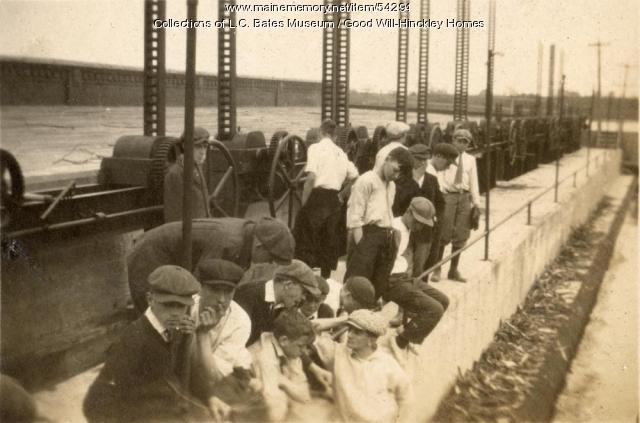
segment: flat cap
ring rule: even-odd
[[[353,299],[365,307],[373,307],[375,304],[375,289],[373,285],[366,277],[358,276],[353,276],[346,280],[344,287],[351,295]]]
[[[347,324],[370,333],[375,336],[380,336],[384,334],[386,330],[387,324],[383,316],[378,313],[365,309],[360,309],[351,313],[348,318]]]
[[[202,127],[196,126],[195,128],[194,126],[193,137],[193,141],[194,145],[205,143],[207,143],[210,137],[210,135],[208,131]],[[185,132],[183,132],[180,138],[180,142],[184,144],[185,136]]]
[[[393,140],[398,139],[405,135],[409,130],[410,126],[403,122],[394,121],[387,124],[385,128],[386,130],[388,140]]]
[[[325,278],[319,275],[315,275],[316,280],[320,293],[325,296],[328,295],[330,288],[328,283]]]
[[[409,206],[408,210],[410,210],[414,218],[419,222],[429,226],[433,226],[434,224],[433,218],[435,215],[435,208],[431,201],[423,197],[414,197],[411,202]]]
[[[455,130],[452,136],[453,139],[467,139],[470,143],[473,139],[472,135],[469,130],[460,128]]]
[[[419,143],[413,145],[409,147],[409,151],[412,155],[413,157],[418,159],[425,160],[427,159],[430,151],[430,148],[423,144]]]
[[[194,302],[192,296],[200,292],[201,285],[190,272],[181,267],[173,265],[164,265],[157,268],[148,276],[147,280],[156,299],[160,302],[179,302],[188,305],[193,305]]]
[[[448,143],[440,143],[436,144],[432,151],[433,155],[438,155],[442,156],[446,158],[453,159],[457,158],[460,152],[452,145]]]
[[[255,227],[254,235],[265,247],[272,256],[280,260],[290,262],[293,258],[295,244],[294,239],[288,227],[278,219],[270,217],[264,217],[258,221]]]
[[[319,297],[321,293],[318,287],[315,275],[311,269],[303,262],[294,258],[289,265],[282,265],[278,267],[275,273],[275,278],[281,278],[290,280],[301,285],[306,290],[315,297]]]
[[[243,269],[235,263],[226,260],[218,259],[207,259],[200,262],[197,267],[196,274],[203,285],[215,286],[216,285],[223,285],[235,288],[244,275]]]

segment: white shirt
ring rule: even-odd
[[[398,247],[397,255],[392,269],[391,274],[403,273],[407,272],[408,266],[407,258],[403,255],[407,249],[409,242],[410,232],[402,220],[402,215],[393,219],[392,224],[393,229],[400,233],[400,239]]]
[[[347,210],[347,228],[351,229],[361,227],[365,225],[373,224],[383,228],[390,228],[393,217],[392,206],[395,195],[395,185],[393,181],[386,182],[381,179],[376,170],[372,170],[365,173],[358,178],[352,187]]]
[[[232,300],[225,314],[220,320],[216,326],[209,330],[209,338],[211,342],[211,351],[216,359],[219,368],[217,369],[225,376],[231,374],[234,367],[241,367],[247,369],[251,368],[252,360],[251,356],[245,345],[250,336],[251,330],[251,321],[248,315],[240,305]],[[198,313],[200,298],[198,297],[192,312],[192,316],[198,324],[199,315]]]
[[[438,180],[442,193],[457,192],[461,190],[471,192],[473,204],[480,204],[477,169],[475,157],[465,152],[459,155],[455,165],[459,165],[459,161],[462,160],[463,167],[462,182],[458,185],[454,184],[457,171],[457,166],[451,166],[446,170],[437,172]]]
[[[153,312],[149,306],[145,311],[144,315],[148,320],[152,326],[161,336],[165,341],[165,342],[169,342],[167,333],[167,329],[160,321]]]
[[[332,371],[334,392],[336,403],[340,416],[344,422],[362,422],[379,423],[396,422],[403,406],[409,402],[411,395],[410,379],[406,373],[392,356],[378,349],[365,359],[354,357],[351,350],[344,344],[334,342],[328,336],[322,335],[316,340],[316,344],[320,358],[327,364]]]
[[[305,171],[315,174],[314,184],[314,188],[322,188],[334,190],[340,190],[345,180],[350,180],[358,177],[358,172],[355,166],[348,158],[344,151],[339,147],[329,138],[323,138],[317,143],[310,146],[307,153],[307,161]]]
[[[438,176],[438,172],[433,166],[429,160],[427,163],[427,165],[425,171],[425,173],[427,173],[437,177]]]
[[[386,145],[379,150],[376,155],[374,167],[373,169],[378,169],[383,164],[390,152],[396,148],[401,147],[405,149],[409,149],[405,145],[400,142],[396,141],[391,141]]]

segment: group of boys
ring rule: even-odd
[[[256,222],[235,218],[208,219],[208,212],[192,222],[194,273],[181,268],[181,223],[171,221],[144,234],[128,257],[129,282],[134,303],[140,315],[109,350],[106,362],[85,398],[84,411],[89,421],[257,421],[306,420],[302,406],[311,400],[310,385],[334,399],[336,414],[332,420],[378,422],[396,421],[410,399],[411,391],[408,374],[390,353],[378,345],[378,338],[389,331],[394,349],[421,343],[436,325],[449,304],[445,295],[417,278],[432,254],[437,262],[450,225],[455,230],[456,213],[451,225],[445,215],[462,204],[464,182],[451,184],[460,192],[444,190],[437,185],[452,162],[465,160],[450,144],[437,145],[428,163],[424,149],[403,146],[408,127],[398,121],[387,126],[388,145],[379,151],[374,168],[360,175],[335,142],[336,124],[325,120],[320,129],[320,140],[309,148],[304,200],[293,234],[277,219],[263,218]],[[328,279],[342,249],[341,224],[348,230],[347,267],[344,285]],[[173,183],[177,169],[170,169],[165,185],[165,201]],[[449,277],[462,279],[453,264]],[[196,135],[208,136],[205,130],[196,130]],[[401,320],[397,320],[398,305],[402,308]],[[322,275],[315,275],[311,267],[319,268]]]

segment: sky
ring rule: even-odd
[[[496,49],[499,54],[496,58],[494,88],[495,94],[537,93],[538,46],[541,42],[544,49],[542,93],[547,93],[549,45],[556,44],[556,67],[555,88],[559,86],[561,54],[567,89],[589,96],[596,83],[596,49],[588,45],[599,40],[609,45],[602,50],[602,96],[614,91],[618,96],[622,87],[624,62],[637,66],[630,71],[626,95],[638,95],[638,0],[578,0],[568,1],[546,0],[497,0]],[[143,0],[76,0],[70,1],[0,0],[0,55],[65,60],[143,68]],[[320,81],[321,76],[322,29],[258,28],[250,27],[237,29],[237,75]],[[350,85],[352,89],[374,92],[393,92],[396,85],[398,30],[375,27],[351,29]],[[429,88],[453,92],[455,61],[455,29],[430,29]],[[469,94],[476,94],[486,87],[488,0],[471,0],[471,19],[485,21],[485,27],[472,29],[470,35],[470,69]],[[197,68],[198,72],[217,73],[217,29],[198,29]],[[180,71],[185,69],[186,28],[167,29],[167,69]],[[255,19],[322,19],[321,13],[238,12],[238,18]],[[409,91],[417,92],[419,29],[410,29]],[[431,0],[430,18],[436,20],[454,19],[456,0]],[[167,18],[179,20],[186,18],[186,0],[167,0]],[[217,20],[217,0],[199,0],[198,19]],[[321,4],[323,0],[238,0],[240,4],[262,3]],[[395,18],[397,13],[352,13],[356,20]],[[418,21],[420,1],[411,2],[411,19]],[[362,0],[357,3],[375,3],[379,0]]]

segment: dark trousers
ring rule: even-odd
[[[437,263],[442,258],[439,253],[440,249],[440,227],[439,223],[436,223],[433,228],[432,235],[432,241],[428,257],[424,266],[424,270],[428,269]]]
[[[376,298],[379,298],[386,290],[389,276],[395,259],[396,251],[393,232],[392,228],[383,228],[373,225],[365,225],[363,228],[363,236],[359,243],[351,246],[350,248],[345,276],[345,281],[352,276],[361,276],[365,277],[371,281],[376,291]]]
[[[307,201],[298,214],[293,232],[295,243],[295,258],[303,261],[311,267],[320,267],[324,274],[336,269],[338,258],[344,249],[345,238],[339,227],[341,216],[344,210],[338,198],[338,191],[321,188],[314,188]]]
[[[420,282],[415,285],[413,278],[405,274],[392,274],[389,279],[389,284],[386,292],[383,296],[384,301],[392,301],[398,304],[404,310],[405,316],[404,331],[402,335],[407,341],[420,345],[423,341],[439,322],[449,304],[449,299],[445,294],[425,283]]]

